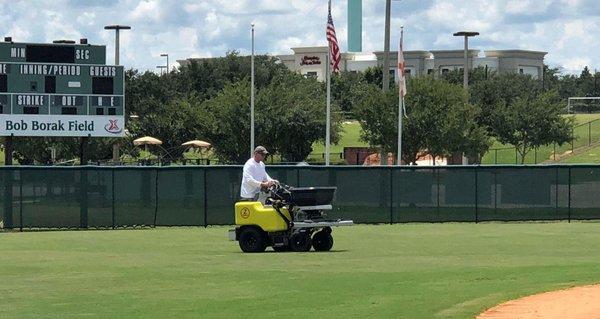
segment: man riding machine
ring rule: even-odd
[[[237,240],[242,251],[247,252],[263,252],[269,245],[276,251],[309,251],[311,247],[318,251],[329,251],[333,246],[332,227],[353,225],[352,220],[327,220],[324,211],[332,209],[332,202],[337,187],[312,187],[296,188],[281,184],[266,173],[263,161],[268,153],[264,147],[260,146],[255,149],[253,157],[246,162],[240,192],[242,199],[235,204],[235,218],[236,228],[229,231],[230,240]],[[259,196],[262,188],[263,196]],[[257,200],[262,197],[262,201]]]

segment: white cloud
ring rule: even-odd
[[[45,42],[65,38],[76,40],[80,37],[87,37],[92,44],[107,44],[107,61],[112,64],[114,48],[114,31],[103,31],[104,24],[129,24],[133,30],[121,32],[121,63],[129,67],[154,70],[155,66],[164,62],[158,55],[163,52],[170,53],[170,61],[195,56],[222,56],[227,50],[236,49],[243,53],[250,52],[250,22],[256,22],[256,53],[289,54],[291,47],[326,45],[325,30],[327,2],[322,0],[147,0],[120,0],[113,4],[89,1],[54,0],[41,2],[19,1],[4,6],[0,14],[0,29],[17,41]],[[392,14],[390,47],[395,50],[399,36],[400,25],[405,25],[405,48],[411,50],[461,49],[462,40],[452,36],[453,32],[469,28],[482,34],[471,40],[470,47],[483,50],[519,48],[548,51],[546,62],[552,65],[562,65],[571,71],[586,63],[592,68],[600,68],[600,43],[594,39],[600,27],[600,11],[596,0],[405,0],[392,2]],[[363,0],[363,52],[383,50],[383,39],[385,2],[380,0]],[[333,1],[332,14],[342,50],[347,47],[347,16],[346,1]]]

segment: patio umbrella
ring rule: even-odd
[[[162,143],[163,142],[153,137],[148,136],[144,136],[133,141],[134,145],[138,146],[141,145],[161,145]]]
[[[189,141],[182,144],[182,146],[188,146],[201,148],[205,147],[209,147],[212,145],[209,143],[204,141],[198,140],[191,140],[193,141]]]

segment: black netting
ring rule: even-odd
[[[573,219],[600,219],[600,196],[598,196],[600,189],[600,167],[579,167],[575,166],[571,168],[571,185],[570,189],[571,211],[570,217]]]
[[[454,169],[438,168],[439,192],[439,221],[477,221],[476,202],[477,193],[476,188],[476,178],[478,182],[477,172],[473,169],[461,168]]]
[[[196,168],[181,168],[163,169],[158,171],[158,198],[157,225],[171,226],[175,225],[182,226],[180,225],[196,226],[205,225],[204,214],[204,205],[205,197],[204,180],[205,168],[194,167]]]
[[[333,210],[326,212],[328,218],[337,219],[341,218],[346,219],[350,219],[360,223],[386,223],[390,222],[391,209],[391,195],[390,182],[391,170],[386,168],[350,168],[345,167],[341,168],[333,168],[329,169],[317,168],[311,169],[305,168],[300,170],[300,176],[303,186],[337,186],[337,190],[333,205]]]
[[[207,223],[213,225],[229,225],[234,223],[234,205],[240,197],[240,192],[242,173],[242,167],[215,167],[207,170],[206,175],[206,179],[207,187],[206,191],[207,201],[206,205],[207,209]]]
[[[505,221],[526,220],[554,220],[561,217],[557,200],[557,192],[560,188],[559,171],[556,167],[504,167],[502,168],[493,168],[488,172],[491,176],[491,185],[490,189],[492,193],[493,209],[478,212],[480,221],[492,220]],[[487,185],[480,184],[483,188],[487,189]]]
[[[145,226],[154,225],[155,221],[156,205],[156,186],[157,168],[130,168],[120,169],[114,171],[115,184],[114,188],[115,224],[117,226]]]
[[[428,168],[421,169],[407,168],[402,168],[393,170],[393,182],[394,222],[411,222],[415,221],[428,222],[439,221],[439,208],[438,210],[439,194],[437,184],[438,175],[437,170]]]
[[[275,166],[267,169],[271,176],[290,186],[337,186],[337,191],[329,217],[351,219],[359,223],[473,221],[600,219],[600,200],[596,193],[600,185],[600,166],[549,166],[419,167],[355,167]],[[0,170],[0,219],[5,228],[60,228],[142,226],[159,225],[171,226],[184,225],[221,225],[234,223],[234,204],[239,198],[242,170],[241,166],[215,167],[165,167],[111,168],[7,167]]]
[[[77,228],[81,226],[82,214],[84,213],[81,208],[84,198],[82,195],[82,184],[86,184],[85,177],[80,169],[45,169],[27,168],[20,170],[22,187],[19,191],[22,208],[22,214],[21,219],[23,228]]]

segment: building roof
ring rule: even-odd
[[[433,55],[434,60],[435,59],[444,58],[464,58],[464,50],[430,50],[429,53],[430,51]],[[468,57],[475,58],[477,57],[480,51],[481,50],[470,49],[472,50],[468,50]]]
[[[486,57],[501,57],[520,58],[541,59],[543,60],[547,52],[539,51],[534,51],[514,49],[512,50],[488,50],[484,51]]]

